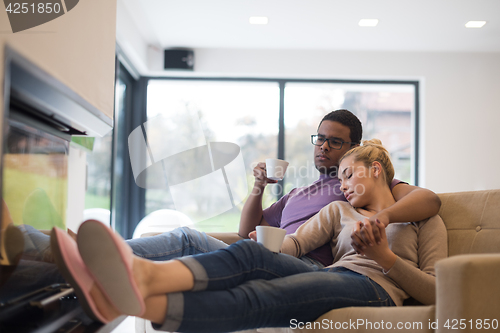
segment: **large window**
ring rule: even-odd
[[[301,186],[305,186],[318,179],[319,174],[314,167],[310,135],[316,133],[318,125],[324,115],[333,110],[340,109],[347,109],[356,114],[363,124],[363,139],[379,138],[389,151],[395,168],[395,177],[412,184],[412,172],[414,172],[414,148],[412,144],[415,138],[413,119],[415,112],[415,86],[408,84],[385,84],[335,83],[313,83],[301,82],[299,83],[286,83],[285,88],[285,157],[290,163],[285,182],[285,191]]]
[[[252,170],[255,163],[276,156],[278,142],[279,86],[274,82],[187,81],[179,80],[150,80],[148,86],[147,110],[148,124],[145,129],[150,146],[161,145],[165,157],[196,147],[204,147],[208,144],[213,154],[213,143],[233,143],[240,147],[245,169],[246,182],[240,182],[231,188],[234,203],[228,202],[227,191],[219,191],[210,185],[200,186],[194,189],[188,189],[185,198],[173,197],[172,186],[172,174],[149,172],[146,193],[146,214],[159,209],[167,208],[180,210],[196,222],[196,228],[205,231],[237,230],[242,204],[234,198],[238,196],[245,198],[253,182]],[[196,170],[202,168],[203,156],[194,154],[183,166],[182,174],[196,174]],[[156,130],[152,127],[162,121],[167,125]],[[269,203],[274,199],[268,195],[266,199]]]
[[[249,193],[254,181],[252,171],[255,164],[269,157],[283,158],[290,162],[289,170],[282,184],[267,187],[264,199],[264,208],[293,188],[309,184],[317,179],[318,174],[313,165],[313,147],[310,141],[310,135],[315,134],[321,118],[330,111],[344,107],[355,113],[363,123],[364,139],[378,138],[390,151],[398,178],[416,185],[416,147],[418,86],[416,82],[379,82],[280,80],[264,80],[180,79],[149,79],[147,91],[147,124],[143,129],[151,148],[152,141],[161,142],[168,156],[191,149],[193,153],[188,163],[182,164],[184,174],[196,174],[195,170],[202,167],[202,156],[194,147],[212,147],[212,143],[228,142],[239,145],[244,162],[247,182],[244,189],[240,183],[239,195]],[[204,231],[236,231],[244,201],[226,209],[228,204],[226,194],[219,197],[218,192],[212,186],[200,186],[191,190],[184,198],[189,201],[189,205],[177,203],[164,164],[162,170],[147,174],[145,214],[165,208],[181,210],[196,222],[195,227]],[[168,125],[161,130],[153,130],[160,121]]]

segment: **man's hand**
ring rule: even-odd
[[[254,186],[257,186],[263,189],[267,184],[271,183],[271,184],[279,182],[276,180],[272,180],[268,178],[267,179],[266,168],[266,164],[263,162],[259,162],[255,168],[253,170],[253,174],[255,178],[255,182]]]
[[[244,205],[242,210],[238,234],[243,238],[256,228],[257,225],[268,225],[263,216],[262,199],[265,186],[269,183],[276,183],[277,181],[269,180],[266,175],[265,163],[261,162],[254,167],[253,172],[255,179],[254,185],[251,193],[248,197]]]

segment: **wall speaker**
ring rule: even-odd
[[[193,70],[194,66],[194,54],[193,50],[169,49],[164,50],[164,69],[168,70],[170,69]]]

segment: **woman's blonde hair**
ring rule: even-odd
[[[394,168],[391,161],[389,153],[385,147],[384,147],[379,139],[372,139],[370,140],[364,140],[361,146],[354,147],[345,153],[340,160],[339,163],[345,158],[351,155],[354,155],[354,162],[362,161],[367,168],[371,167],[373,162],[377,161],[381,164],[383,171],[383,175],[389,187],[394,177]]]

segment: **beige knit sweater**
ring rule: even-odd
[[[330,242],[334,259],[334,263],[330,267],[341,266],[369,277],[385,289],[398,306],[402,305],[404,300],[410,296],[424,304],[435,304],[435,274],[434,265],[436,261],[447,257],[447,235],[445,226],[440,217],[436,216],[419,222],[405,223],[391,223],[386,229],[387,238],[390,248],[398,257],[392,268],[386,272],[375,261],[356,253],[351,245],[351,232],[356,222],[364,220],[365,216],[361,215],[347,202],[335,201],[321,209],[318,213],[297,229],[295,233],[285,237],[281,252],[297,257],[300,257],[324,244]]]

